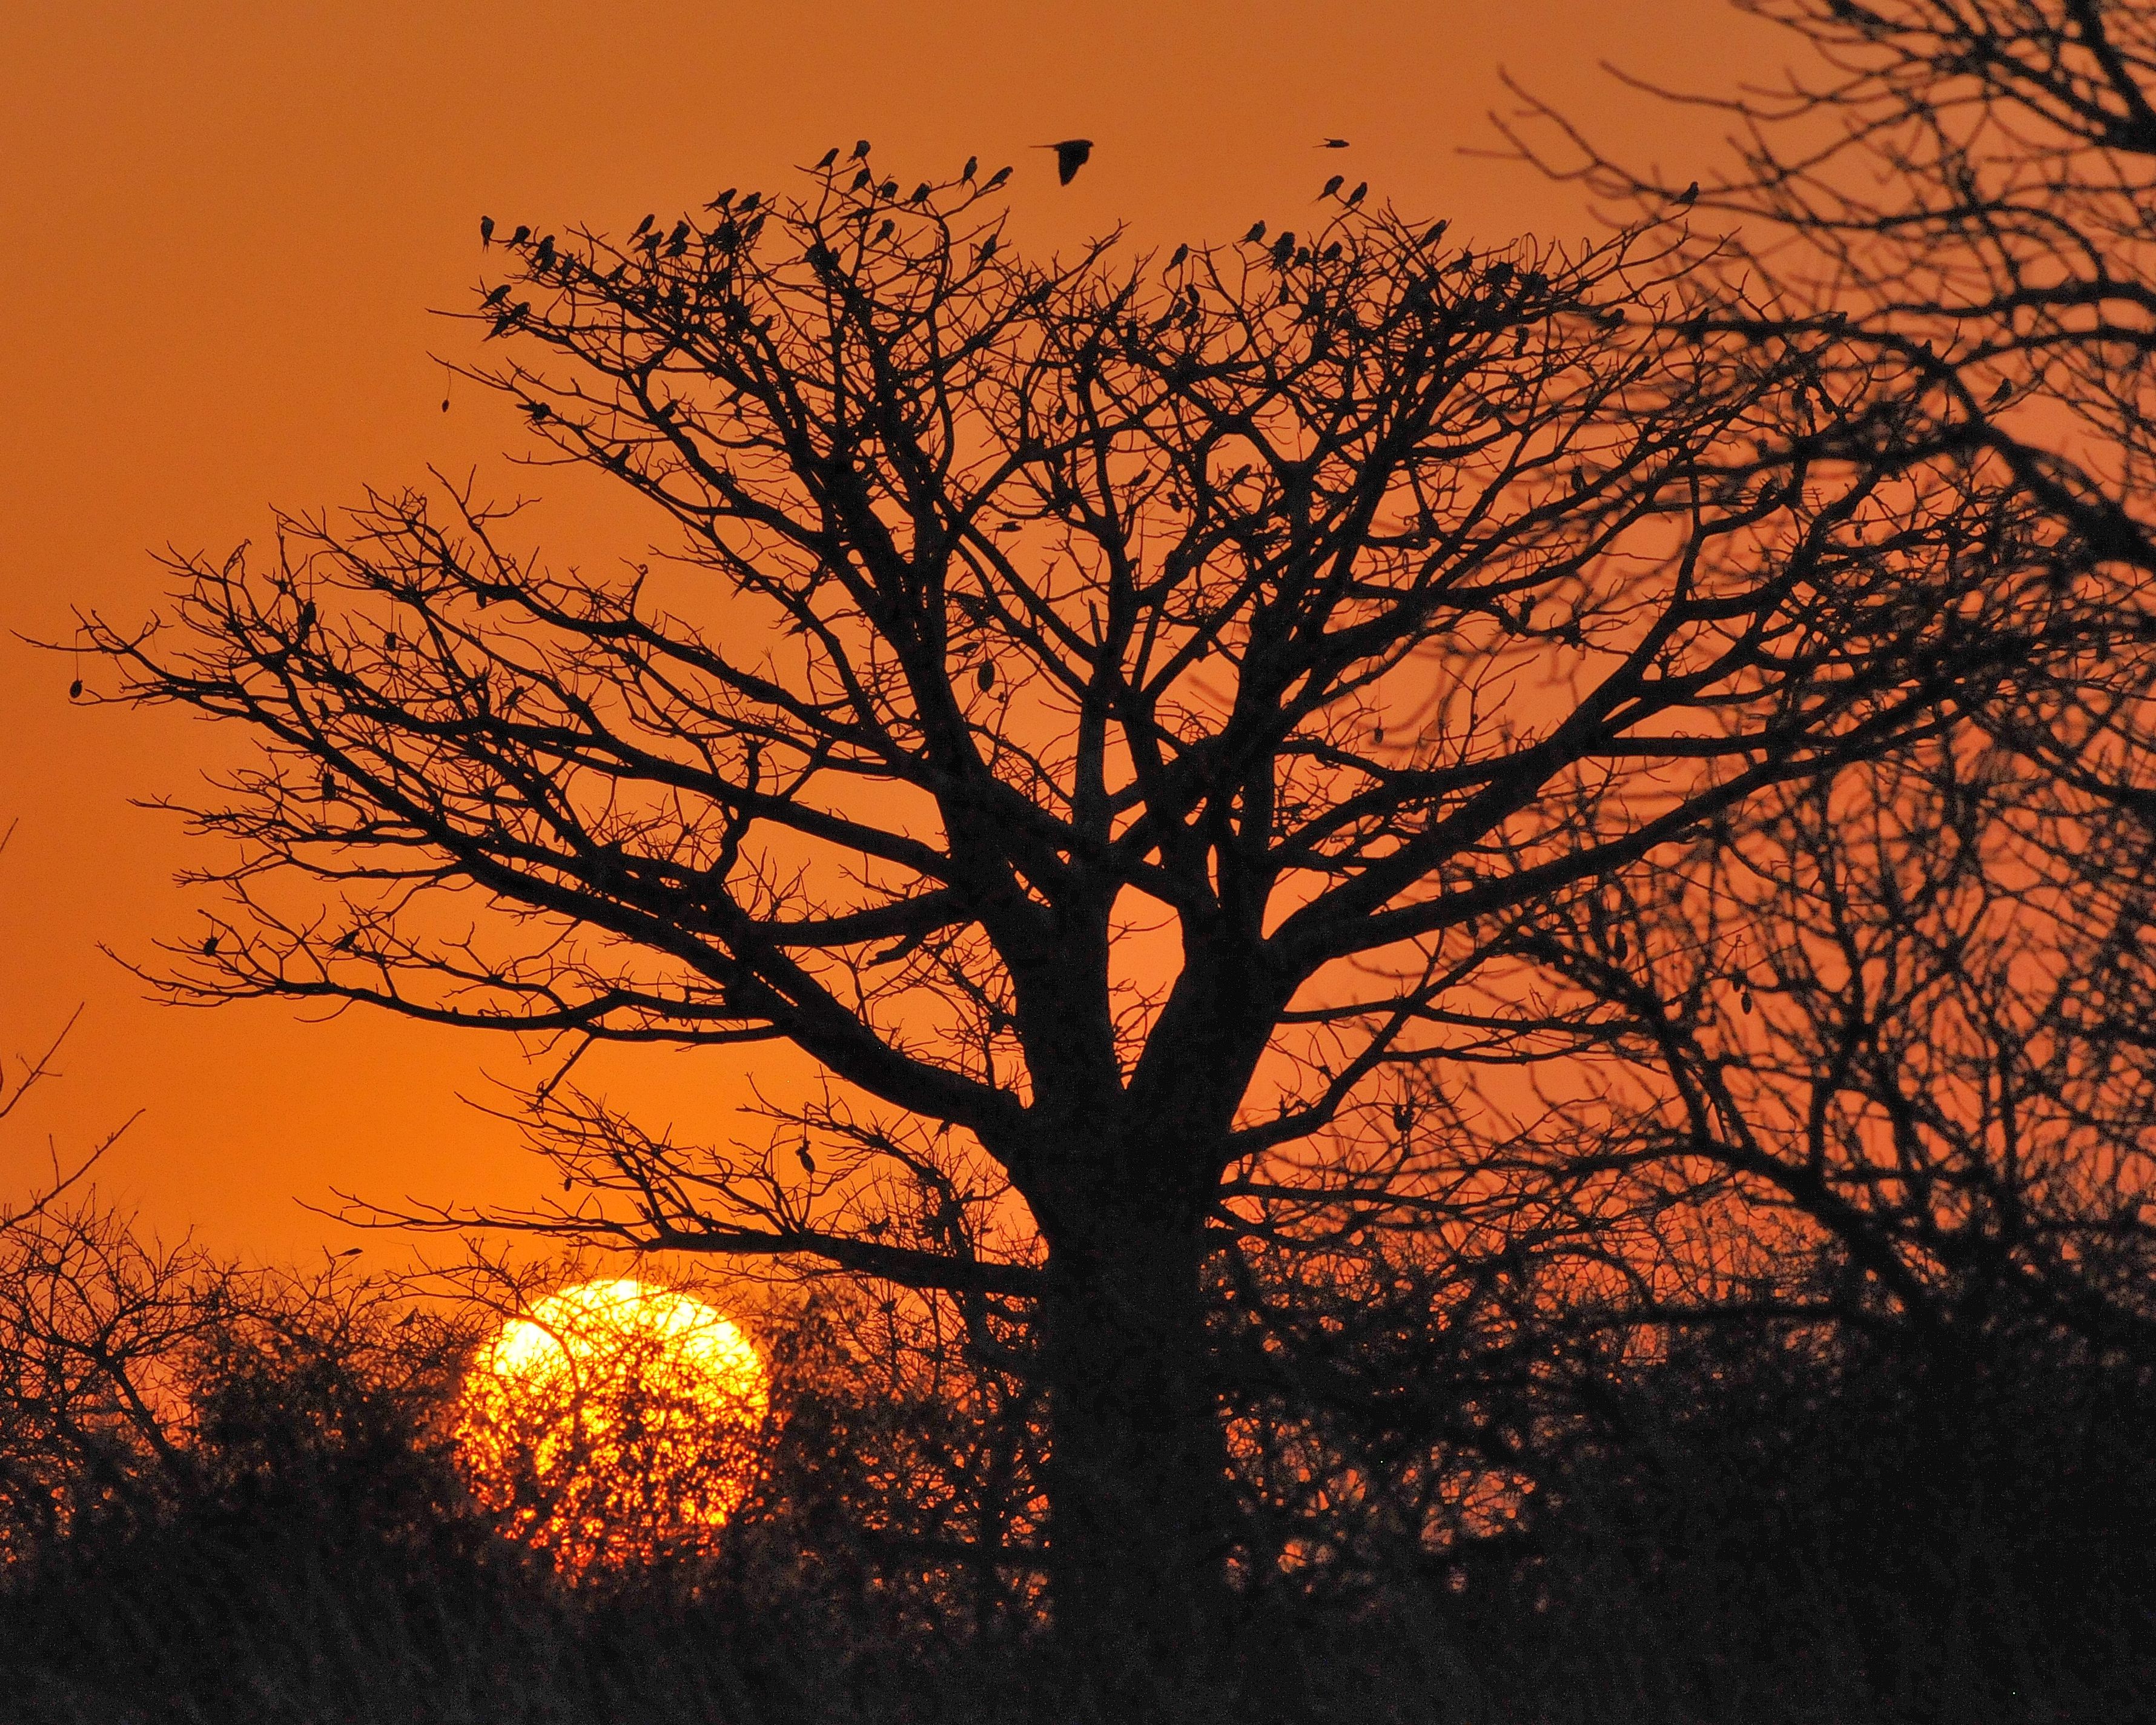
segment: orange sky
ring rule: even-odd
[[[129,798],[186,790],[241,740],[170,716],[69,706],[70,666],[13,638],[66,636],[71,605],[133,620],[159,602],[156,548],[222,551],[266,529],[269,508],[336,506],[377,485],[475,466],[496,495],[540,488],[500,459],[520,439],[507,413],[464,391],[445,415],[439,355],[467,356],[470,334],[428,313],[463,304],[480,270],[477,217],[628,228],[645,211],[693,208],[728,183],[785,191],[789,167],[863,135],[900,179],[1012,161],[1018,235],[1034,247],[1067,244],[1124,219],[1143,241],[1227,239],[1260,215],[1285,226],[1337,168],[1418,217],[1452,216],[1463,239],[1578,235],[1589,223],[1572,190],[1459,152],[1486,141],[1502,65],[1679,181],[1706,164],[1716,128],[1617,90],[1597,62],[1700,88],[1770,70],[1783,47],[1718,0],[1383,0],[1383,3],[820,4],[316,3],[69,4],[0,8],[0,824],[20,817],[0,868],[0,1050],[27,1051],[85,1003],[58,1084],[0,1142],[0,1195],[26,1190],[54,1139],[63,1152],[142,1109],[104,1178],[162,1230],[275,1257],[346,1237],[293,1202],[346,1184],[372,1195],[526,1200],[541,1180],[506,1129],[459,1103],[520,1065],[511,1045],[364,1015],[310,1024],[278,1004],[189,1013],[155,1006],[97,945],[137,955],[198,920],[170,877],[195,851],[172,821],[127,806]],[[742,1083],[741,1056],[707,1054],[618,1068],[685,1128],[723,1139]],[[551,556],[596,564],[648,544],[649,522],[559,482],[538,521]],[[1097,141],[1094,161],[1067,190],[1028,144],[1077,133]],[[1327,133],[1353,141],[1342,156],[1311,149]]]

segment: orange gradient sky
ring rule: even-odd
[[[343,1185],[373,1196],[527,1201],[545,1178],[506,1127],[459,1102],[523,1068],[512,1045],[356,1014],[321,1024],[274,1004],[197,1013],[157,1006],[99,945],[138,957],[200,920],[172,874],[206,853],[129,798],[188,792],[204,768],[235,758],[244,740],[168,714],[69,706],[70,665],[16,638],[65,639],[76,605],[133,621],[161,602],[157,549],[222,552],[266,532],[270,507],[331,507],[440,468],[478,470],[483,491],[542,496],[534,534],[558,562],[638,556],[659,529],[598,490],[508,465],[520,429],[496,403],[462,388],[444,415],[440,357],[469,357],[474,333],[429,311],[465,306],[482,268],[477,217],[627,229],[645,211],[693,208],[726,184],[786,192],[790,167],[864,135],[901,180],[1013,162],[1015,237],[1045,249],[1126,222],[1140,244],[1229,239],[1258,217],[1290,226],[1336,168],[1417,218],[1452,217],[1459,238],[1577,237],[1591,225],[1574,190],[1460,151],[1489,143],[1502,66],[1681,182],[1716,154],[1717,126],[1619,88],[1597,62],[1697,89],[1773,72],[1789,48],[1718,0],[1384,0],[1384,3],[858,4],[337,3],[69,4],[0,8],[0,822],[20,820],[0,865],[0,1045],[13,1061],[85,1004],[55,1083],[0,1142],[0,1198],[21,1195],[44,1167],[49,1136],[64,1154],[141,1109],[102,1181],[167,1233],[192,1226],[213,1246],[283,1257],[350,1237],[299,1205]],[[769,1081],[784,1070],[753,1050],[618,1062],[608,1082],[693,1134],[725,1139],[752,1060]],[[1077,134],[1097,141],[1093,162],[1067,190],[1031,143]],[[1349,152],[1315,153],[1325,134],[1351,138]]]

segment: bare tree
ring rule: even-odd
[[[1689,219],[1718,273],[1744,281],[1753,302],[1743,316],[1712,320],[1718,339],[1749,340],[1776,321],[1835,329],[1840,364],[1884,389],[1873,413],[1852,412],[1856,459],[1887,465],[1961,449],[2004,470],[2064,529],[2071,552],[2051,572],[2087,604],[2085,652],[1985,720],[2078,789],[2156,812],[2147,742],[2156,616],[2148,600],[2156,531],[2148,505],[2156,442],[2156,9],[2143,0],[1735,0],[1741,11],[1784,27],[1800,57],[1795,70],[1723,91],[1656,94],[1727,116],[1729,154],[1700,174]],[[1502,126],[1520,154],[1589,188],[1618,222],[1671,203],[1672,178],[1643,172],[1599,146],[1588,130],[1530,97],[1526,113]]]
[[[2046,650],[2056,619],[2024,604],[2004,629],[1970,628],[1963,613],[2002,584],[2025,536],[1980,534],[1996,485],[1958,451],[1882,471],[1790,454],[1787,428],[1840,426],[1851,378],[1818,329],[1781,327],[1748,344],[1700,339],[1714,289],[1652,228],[1571,254],[1527,244],[1477,254],[1383,210],[1332,204],[1319,232],[1132,258],[1116,235],[1045,265],[1006,248],[994,180],[901,185],[857,160],[810,171],[800,197],[735,196],[622,239],[517,229],[475,316],[522,357],[471,372],[519,404],[550,457],[591,467],[654,506],[678,541],[619,578],[550,571],[468,487],[377,494],[350,516],[282,517],[270,558],[177,559],[180,608],[166,627],[83,621],[131,701],[177,702],[253,730],[264,752],[188,818],[236,845],[221,905],[155,969],[175,999],[363,1002],[421,1019],[554,1041],[531,1119],[565,1195],[516,1215],[430,1214],[595,1242],[813,1263],[951,1295],[1032,1328],[1053,1437],[1045,1469],[1055,1614],[1068,1640],[1151,1672],[1194,1669],[1223,1614],[1226,1453],[1205,1354],[1209,1259],[1251,1229],[1281,1240],[1340,1201],[1406,1208],[1451,1165],[1423,1065],[1532,1060],[1532,1031],[1475,1003],[1521,976],[1518,931],[1620,869],[1650,863],[1774,785],[1808,781],[1934,727],[1956,693]],[[567,1083],[567,1066],[596,1041],[805,1053],[824,1088],[770,1103],[768,1135],[729,1145],[657,1130]]]

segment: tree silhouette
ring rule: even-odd
[[[915,198],[850,160],[788,199],[723,193],[704,214],[618,241],[526,231],[473,316],[516,357],[471,372],[518,404],[550,456],[603,473],[671,521],[679,549],[618,578],[548,569],[468,486],[377,493],[348,516],[282,517],[270,560],[180,558],[177,616],[141,629],[84,619],[131,700],[177,702],[253,731],[263,754],[187,816],[238,846],[220,910],[156,973],[175,999],[363,1002],[424,1020],[554,1040],[559,1060],[528,1117],[568,1195],[507,1216],[445,1206],[418,1219],[821,1265],[955,1295],[981,1335],[1015,1320],[1035,1336],[1053,1443],[1045,1464],[1054,1613],[1069,1646],[1153,1679],[1199,1667],[1225,1614],[1226,1441],[1205,1356],[1208,1266],[1239,1238],[1283,1241],[1342,1201],[1406,1219],[1452,1168],[1435,1063],[1532,1064],[1535,1003],[1516,999],[1536,921],[1595,901],[1607,879],[1706,835],[1758,793],[1879,754],[2046,649],[2054,619],[2004,581],[2030,542],[1960,451],[1881,468],[1825,458],[1881,391],[1819,325],[1707,340],[1716,288],[1652,225],[1584,249],[1466,249],[1371,203],[1332,204],[1321,232],[1133,258],[1119,234],[1044,264],[1007,248],[995,186],[963,177]],[[807,1101],[767,1100],[763,1143],[680,1141],[570,1086],[567,1068],[594,1041],[803,1052],[821,1077]]]

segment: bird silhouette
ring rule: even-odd
[[[1004,184],[1011,175],[1013,169],[1008,166],[998,170],[986,183],[984,189],[993,190]]]
[[[836,162],[839,154],[838,146],[832,146],[816,164],[817,172],[827,171]]]
[[[513,232],[508,243],[513,246],[522,245],[530,237],[531,230],[528,225],[519,224]]]
[[[895,220],[887,218],[880,224],[875,235],[876,243],[880,243],[889,239],[895,231],[896,224]]]
[[[978,689],[984,694],[993,687],[995,674],[993,663],[983,663],[977,673],[977,682]]]
[[[1091,139],[1074,138],[1035,146],[1053,151],[1055,154],[1060,183],[1067,186],[1089,159],[1093,147]]]
[[[1171,271],[1178,268],[1189,257],[1189,249],[1188,244],[1179,244],[1175,249],[1169,259],[1167,268]]]
[[[1349,141],[1337,137],[1327,137],[1322,140],[1317,147],[1322,149],[1334,150],[1349,147]]]
[[[1320,200],[1333,196],[1338,192],[1344,182],[1344,175],[1334,174],[1327,180],[1321,190],[1319,196]]]
[[[1985,403],[1986,408],[1996,408],[2005,404],[2010,398],[2013,393],[2013,385],[2010,380],[2002,377]]]
[[[1685,190],[1676,195],[1673,200],[1677,207],[1689,208],[1696,203],[1700,194],[1700,184],[1695,180],[1688,183]]]
[[[539,269],[544,270],[552,268],[556,254],[555,242],[552,235],[548,235],[542,239],[535,252],[535,259]]]
[[[752,191],[742,198],[734,213],[737,215],[747,215],[756,210],[762,202],[761,193]]]
[[[1255,244],[1263,240],[1266,226],[1265,223],[1261,219],[1254,223],[1243,238],[1245,244]]]
[[[870,145],[869,141],[863,139],[856,141],[849,160],[860,160],[870,153]]]
[[[204,940],[202,945],[202,952],[206,956],[215,956],[218,947],[220,937],[213,933]]]
[[[1419,244],[1424,247],[1434,244],[1444,235],[1450,225],[1448,220],[1440,220],[1435,223],[1423,234]]]
[[[480,226],[483,245],[490,245],[495,230],[495,224],[492,218],[484,216],[480,218]]]
[[[853,180],[850,189],[857,192],[868,186],[872,178],[871,171],[865,167],[859,171]]]
[[[909,203],[918,204],[927,200],[932,193],[932,187],[930,182],[924,181],[918,185],[911,196]]]
[[[1346,203],[1351,208],[1357,207],[1364,200],[1368,189],[1368,182],[1360,182],[1347,198]]]
[[[84,683],[80,678],[76,678],[69,684],[69,695],[70,699],[79,699],[83,693]]]
[[[962,181],[970,182],[973,179],[978,167],[978,158],[975,156],[969,156],[962,172]]]
[[[816,1173],[816,1164],[805,1140],[797,1149],[797,1156],[805,1173],[812,1177]]]
[[[631,239],[639,239],[650,230],[655,220],[655,215],[652,213],[646,213],[632,231]]]

